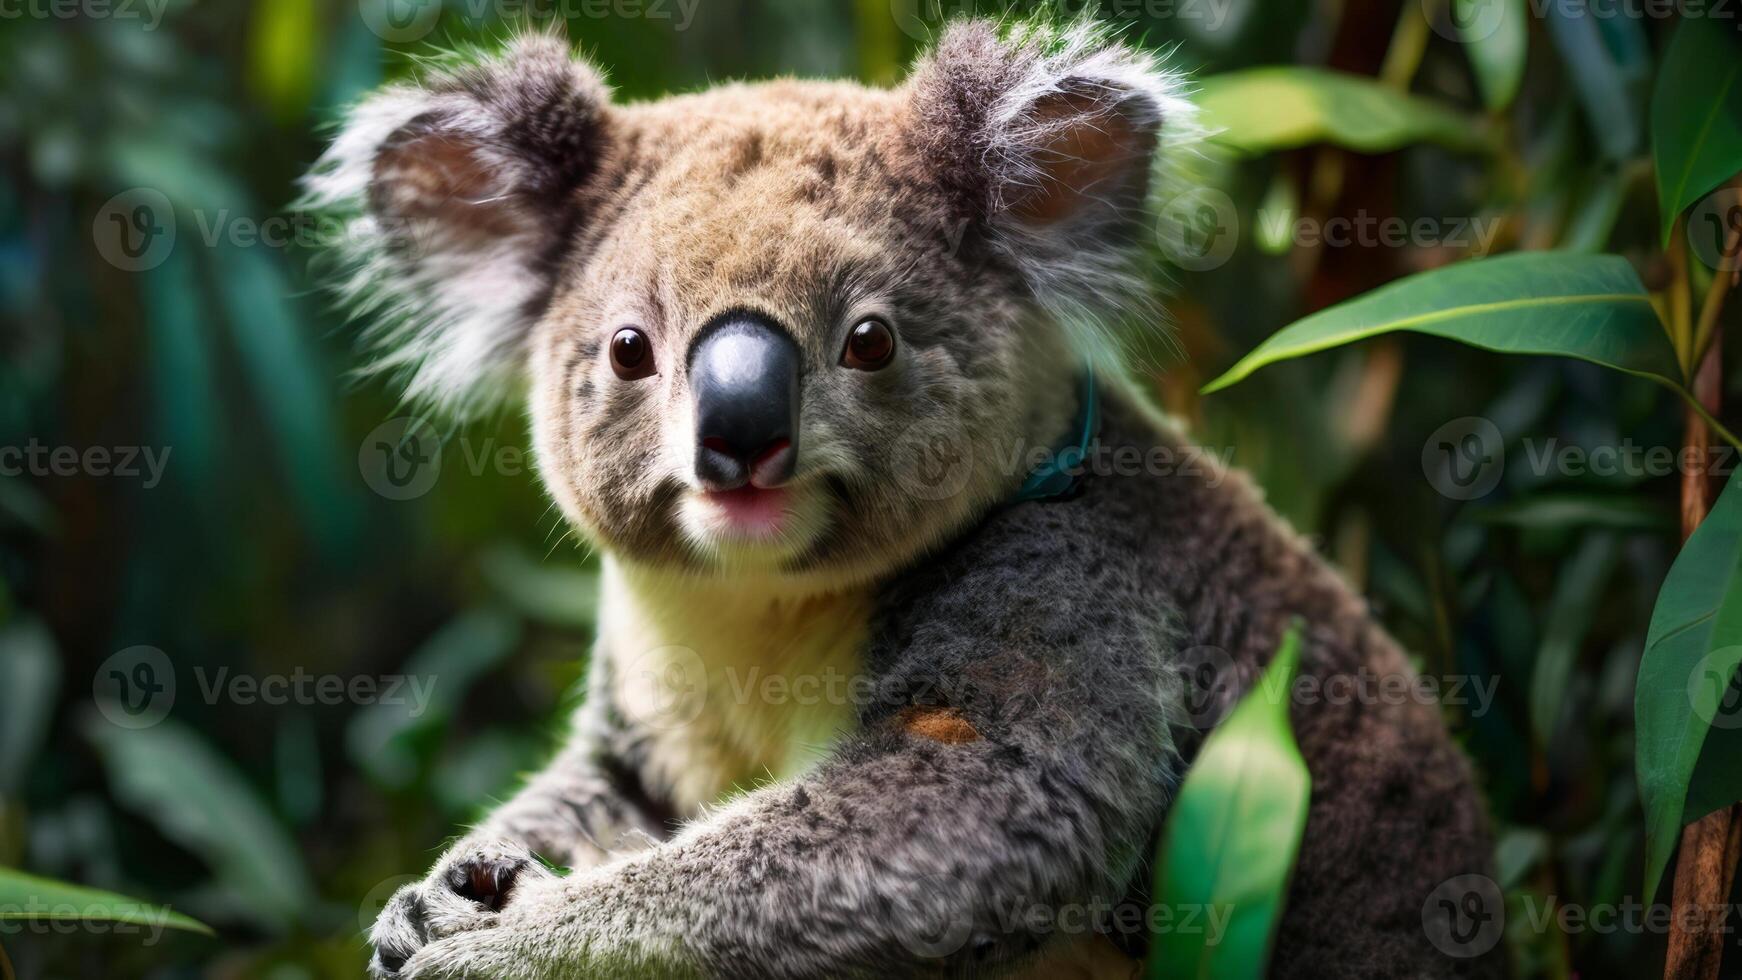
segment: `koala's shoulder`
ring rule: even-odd
[[[1154,564],[1165,559],[1160,515],[1176,508],[1196,490],[1189,486],[1171,486],[1172,477],[1143,472],[1119,476],[1095,461],[1080,479],[1078,492],[1066,498],[1016,503],[999,507],[948,546],[917,561],[885,586],[879,604],[882,632],[897,648],[955,636],[964,643],[984,645],[986,641],[1041,642],[1070,648],[1090,636],[1102,638],[1154,631],[1167,606],[1163,577]],[[1114,405],[1103,429],[1104,454],[1110,458],[1113,446],[1174,446],[1174,438],[1136,410]]]

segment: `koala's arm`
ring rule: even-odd
[[[621,853],[648,846],[668,832],[662,808],[647,797],[631,767],[623,763],[618,750],[632,735],[604,698],[594,697],[576,711],[569,739],[554,760],[508,800],[445,851],[422,881],[403,887],[390,897],[372,928],[371,941],[376,950],[369,969],[375,977],[397,977],[409,959],[430,942],[488,925],[521,884],[552,877],[534,862],[534,855],[577,870],[594,867]],[[609,658],[602,651],[594,656],[590,686],[602,690]]]
[[[751,977],[877,976],[992,971],[1022,961],[1044,938],[1024,930],[1028,908],[1118,901],[1143,858],[1174,783],[1169,723],[1178,719],[1178,682],[1167,667],[1161,608],[1109,595],[1073,543],[1008,513],[974,536],[991,542],[933,563],[895,592],[874,632],[871,666],[888,698],[864,712],[863,727],[810,774],[751,792],[663,844],[568,878],[540,878],[522,885],[493,925],[431,944],[406,965],[410,977],[738,976]]]
[[[557,864],[579,869],[597,865],[617,851],[637,848],[667,835],[665,809],[647,796],[633,767],[621,758],[620,747],[632,737],[624,723],[614,717],[608,699],[591,696],[573,718],[570,737],[556,757],[505,803],[492,812],[467,835],[468,839],[511,841]],[[596,656],[591,686],[596,685],[607,658]]]

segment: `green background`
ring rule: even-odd
[[[383,383],[354,380],[355,337],[316,286],[308,241],[281,247],[234,237],[288,210],[338,108],[448,41],[499,38],[537,6],[448,3],[424,38],[385,44],[354,2],[169,2],[157,24],[145,5],[56,9],[44,0],[0,21],[0,447],[150,447],[170,453],[162,481],[45,473],[0,476],[0,864],[163,902],[214,925],[219,936],[0,933],[19,977],[358,977],[367,953],[360,932],[393,884],[426,868],[448,836],[542,760],[573,700],[592,625],[589,558],[539,493],[518,408],[441,434],[447,441],[436,485],[408,501],[374,493],[359,462],[398,407]],[[1511,953],[1524,976],[1646,976],[1661,962],[1661,934],[1528,929],[1549,901],[1593,907],[1639,898],[1644,827],[1632,773],[1632,687],[1652,605],[1677,547],[1675,474],[1535,472],[1544,447],[1679,447],[1683,410],[1659,387],[1580,362],[1505,358],[1426,337],[1393,337],[1264,370],[1236,388],[1201,398],[1196,390],[1286,323],[1403,275],[1469,254],[1459,241],[1333,246],[1275,240],[1263,230],[1290,203],[1320,217],[1472,220],[1495,231],[1494,248],[1602,249],[1627,256],[1654,290],[1665,276],[1646,134],[1648,91],[1673,22],[1629,17],[1595,26],[1528,14],[1528,58],[1516,101],[1488,111],[1468,51],[1420,18],[1439,4],[1274,0],[1106,2],[1102,12],[1200,78],[1258,65],[1305,64],[1376,76],[1404,57],[1402,83],[1492,136],[1491,152],[1422,144],[1370,154],[1313,146],[1247,159],[1192,162],[1228,199],[1237,225],[1184,228],[1237,236],[1225,263],[1156,263],[1173,322],[1128,339],[1134,367],[1164,405],[1190,420],[1204,443],[1254,474],[1272,503],[1334,558],[1429,675],[1496,683],[1494,703],[1447,704],[1448,720],[1477,763],[1498,824]],[[677,1],[572,2],[568,31],[628,99],[783,73],[895,81],[939,20],[918,1],[696,0],[692,22]],[[358,701],[275,704],[203,691],[224,668],[233,676],[436,677],[428,711]],[[1506,472],[1491,494],[1466,502],[1436,492],[1421,459],[1433,432],[1465,415],[1489,419],[1508,444]],[[140,644],[163,650],[174,665],[175,701],[166,721],[121,729],[92,704],[106,660]],[[138,187],[160,191],[176,208],[177,245],[151,270],[118,269],[98,246],[107,201]]]

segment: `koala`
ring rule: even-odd
[[[1193,121],[1181,81],[1153,55],[1092,22],[962,22],[951,25],[896,88],[795,80],[729,84],[640,104],[615,102],[601,72],[543,31],[434,65],[418,82],[386,88],[356,105],[306,180],[307,201],[351,222],[338,289],[371,318],[365,341],[416,402],[462,417],[524,389],[540,477],[565,517],[601,555],[601,614],[585,699],[555,760],[449,848],[423,880],[394,894],[372,930],[376,978],[1136,976],[1148,941],[1110,910],[1147,903],[1151,856],[1184,771],[1223,709],[1256,681],[1292,621],[1301,622],[1303,676],[1411,678],[1411,666],[1340,577],[1270,511],[1245,477],[1217,466],[1102,466],[1103,461],[1202,458],[1104,354],[1122,322],[1155,315],[1143,272],[1154,188]],[[1499,975],[1498,953],[1439,948],[1422,925],[1437,885],[1490,869],[1490,835],[1471,771],[1431,704],[1328,699],[1290,705],[1296,736],[1314,779],[1308,821],[1272,960],[1278,977]],[[1097,909],[1074,931],[1031,910]]]

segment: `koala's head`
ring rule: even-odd
[[[731,85],[648,103],[616,104],[598,72],[552,36],[537,36],[363,101],[308,180],[313,204],[357,214],[352,292],[361,309],[381,314],[373,333],[381,366],[401,369],[412,398],[463,411],[516,375],[527,381],[540,473],[569,518],[613,555],[642,564],[839,583],[866,580],[911,559],[1009,496],[1023,480],[1023,450],[1055,445],[1075,414],[1081,348],[1072,339],[1073,314],[1115,310],[1134,301],[1149,175],[1163,126],[1183,122],[1185,108],[1154,58],[1085,21],[1061,27],[956,24],[895,90],[796,80]]]

